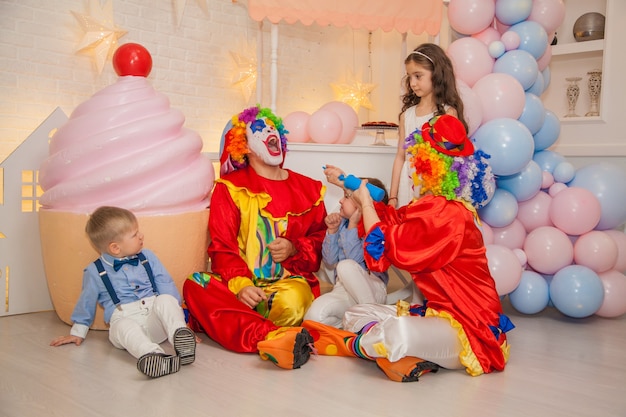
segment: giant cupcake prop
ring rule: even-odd
[[[152,68],[152,60],[148,51],[139,44],[126,44],[119,47],[113,58],[114,67],[119,77],[116,83],[101,90],[76,108],[68,120],[51,138],[48,157],[41,166],[39,180],[44,192],[40,200],[42,206],[39,214],[42,251],[46,276],[53,305],[60,319],[71,325],[70,317],[81,290],[83,269],[99,256],[89,243],[84,230],[89,214],[101,205],[118,206],[131,210],[137,215],[140,229],[145,235],[144,246],[154,251],[164,264],[181,291],[184,280],[191,272],[206,269],[208,236],[207,230],[209,197],[214,180],[214,172],[211,161],[201,153],[202,140],[196,132],[183,127],[185,117],[180,111],[170,108],[168,97],[154,90],[146,78]],[[102,310],[99,306],[92,329],[106,329]]]

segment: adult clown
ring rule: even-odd
[[[410,272],[416,285],[424,296],[424,305],[416,306],[362,304],[352,307],[344,314],[343,331],[319,323],[306,321],[302,324],[315,339],[318,353],[360,357],[374,360],[390,379],[405,382],[417,380],[421,374],[441,368],[464,369],[472,376],[503,370],[508,359],[509,349],[505,333],[514,327],[503,312],[493,279],[490,274],[481,232],[476,225],[477,217],[476,210],[487,202],[495,187],[493,175],[487,161],[488,156],[479,150],[475,152],[462,124],[454,116],[443,115],[426,123],[406,139],[415,173],[413,179],[422,196],[397,210],[389,206],[377,211],[364,184],[352,195],[361,209],[366,234],[365,255],[368,268],[373,271],[385,271],[391,264]],[[336,182],[342,171],[336,167],[327,167],[325,173],[330,176],[329,182]]]
[[[258,352],[258,343],[276,338],[290,339],[292,344],[306,345],[312,341],[309,334],[303,329],[290,327],[299,325],[314,298],[320,294],[319,283],[314,273],[320,268],[322,243],[326,229],[324,220],[326,212],[323,200],[325,189],[322,183],[282,167],[286,150],[286,133],[281,120],[268,109],[256,107],[246,109],[232,118],[232,126],[226,133],[221,162],[221,178],[217,180],[211,199],[209,226],[211,241],[208,248],[212,272],[199,272],[192,274],[183,286],[184,298],[190,314],[189,326],[198,331],[202,331],[225,348],[237,352]],[[283,367],[296,368],[309,358],[307,354],[296,362]]]

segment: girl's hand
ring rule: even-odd
[[[373,200],[366,186],[368,180],[362,180],[359,188],[352,193],[352,197],[353,201],[357,204],[362,212],[362,207],[369,205],[373,205]]]

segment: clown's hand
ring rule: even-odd
[[[345,176],[345,173],[338,167],[331,165],[326,165],[324,168],[324,173],[328,182],[343,188],[343,181],[338,178],[341,176]]]

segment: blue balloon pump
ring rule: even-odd
[[[362,180],[359,178],[351,174],[346,176],[342,174],[339,176],[339,180],[343,180],[345,188],[349,189],[354,191],[360,187]],[[379,202],[383,200],[385,194],[384,190],[372,184],[368,183],[367,182],[366,186],[371,196],[374,201]]]

